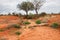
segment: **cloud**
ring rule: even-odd
[[[16,3],[17,5],[16,1],[11,1],[13,0],[9,1],[11,0],[0,0],[0,12],[10,12],[16,8]]]
[[[45,12],[52,13],[52,12],[56,13],[60,12],[60,3],[59,5],[60,0],[45,0],[47,1],[42,7],[40,10],[40,12]]]
[[[2,13],[13,12],[17,10],[17,4],[22,2],[23,1],[27,1],[25,0],[0,0],[0,13]]]
[[[15,12],[19,11],[17,8],[17,4],[22,2],[23,1],[27,1],[25,0],[0,0],[0,13],[5,13],[9,12],[13,12],[17,11]],[[50,12],[48,13],[55,12],[60,12],[60,0],[46,0],[46,2],[41,8],[39,12]]]

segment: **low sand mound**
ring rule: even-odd
[[[18,17],[16,16],[0,16],[0,20],[1,19],[13,20],[18,19]]]
[[[49,27],[36,27],[38,28],[30,29],[26,29],[22,34],[21,36],[20,34],[20,40],[60,40],[60,30],[51,28]]]

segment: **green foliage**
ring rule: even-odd
[[[19,24],[10,24],[12,25],[7,25],[9,26],[5,28],[6,30],[11,28],[15,28],[20,29],[21,28]]]
[[[37,24],[41,24],[41,20],[37,20],[36,23]]]
[[[29,24],[31,23],[27,21],[22,24]]]
[[[13,27],[16,28],[20,29],[21,28],[20,25],[16,24],[14,24]]]
[[[34,14],[30,13],[29,14],[27,18],[28,19],[33,19],[35,17]]]
[[[26,15],[28,15],[28,11],[31,10],[35,9],[34,8],[34,5],[30,2],[22,2],[22,3],[17,5],[18,8],[25,11],[26,13]]]
[[[33,16],[35,14],[29,13],[30,16]]]
[[[41,16],[45,16],[48,15],[44,12],[43,12],[39,15]]]
[[[54,23],[50,26],[53,28],[58,28],[59,24],[58,23]]]
[[[19,35],[21,34],[21,32],[17,32],[14,34]]]

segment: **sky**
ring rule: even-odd
[[[19,3],[23,3],[22,2],[27,0],[0,0],[0,13],[9,13],[16,12],[20,12],[24,14],[26,12],[21,10],[20,11],[17,7],[18,2]],[[42,7],[40,8],[39,13],[41,12],[52,13],[59,13],[60,11],[60,0],[46,0],[46,1]],[[28,11],[34,13],[36,12],[34,11]]]

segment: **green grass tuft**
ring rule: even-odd
[[[37,24],[41,24],[41,20],[37,20],[36,23]]]

